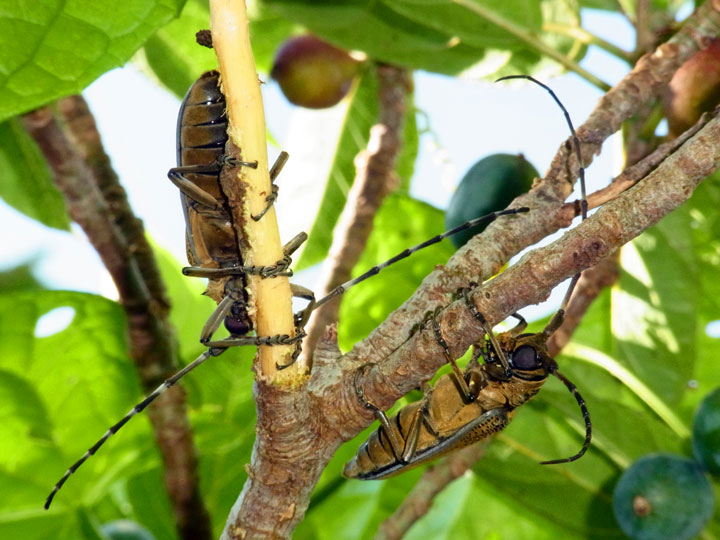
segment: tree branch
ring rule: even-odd
[[[419,331],[409,339],[411,327],[429,310],[449,304],[437,317],[452,354],[459,356],[483,331],[462,301],[450,303],[457,288],[491,277],[513,255],[570,222],[561,210],[577,175],[577,163],[568,145],[563,143],[544,181],[513,204],[532,208],[528,214],[499,219],[455,254],[445,267],[430,274],[416,294],[347,355],[341,356],[336,344],[337,330],[330,326],[316,349],[310,382],[290,392],[257,381],[254,388],[258,410],[257,439],[244,490],[232,510],[222,538],[287,538],[304,516],[313,486],[338,446],[372,423],[373,416],[357,399],[354,383],[357,368],[366,363],[375,364],[358,380],[368,400],[387,409],[396,399],[430,379],[445,359],[431,331]],[[715,118],[635,187],[629,189],[555,243],[526,255],[519,263],[473,292],[473,301],[491,323],[496,323],[524,306],[544,300],[556,284],[603,259],[686,200],[696,185],[720,163],[720,124]],[[656,97],[676,69],[720,29],[720,15],[709,1],[700,7],[676,36],[639,62],[633,71],[602,100],[588,121],[579,129],[585,164],[640,103]]]
[[[354,380],[357,368],[366,362],[364,342],[342,357],[336,345],[336,330],[331,326],[316,350],[315,364],[307,391],[283,392],[266,385],[255,385],[258,404],[257,440],[247,483],[232,512],[223,538],[288,537],[305,512],[312,487],[339,444],[353,437],[373,421],[373,414],[363,407],[355,394]],[[552,244],[529,253],[518,263],[473,292],[471,299],[493,325],[528,304],[543,301],[557,284],[578,272],[596,264],[685,201],[700,182],[720,165],[720,120],[716,117],[641,182],[601,209],[597,213]],[[431,378],[445,360],[431,330],[421,330],[381,362],[364,371],[358,381],[367,399],[382,408],[389,408],[398,398]],[[437,316],[452,354],[459,357],[484,331],[462,301],[455,301]],[[503,250],[502,246],[485,244],[482,251],[489,256]],[[428,308],[423,306],[410,315],[417,322]],[[506,221],[533,223],[531,212],[521,218]]]
[[[455,291],[472,281],[481,282],[496,274],[512,256],[571,223],[572,214],[555,211],[570,194],[578,174],[578,164],[571,146],[565,141],[560,147],[543,180],[527,194],[517,198],[510,206],[527,206],[533,210],[521,220],[504,218],[488,227],[481,238],[473,238],[451,258],[446,265],[431,273],[411,298],[395,311],[362,342],[356,345],[358,356],[376,363],[387,356],[405,341],[412,327],[418,319],[416,315],[449,303]],[[657,98],[676,70],[701,47],[707,46],[712,38],[720,34],[720,1],[714,0],[699,7],[678,33],[652,53],[643,57],[627,76],[602,98],[586,122],[577,129],[581,144],[584,166],[589,166],[594,156],[600,153],[602,145],[642,103]],[[498,247],[494,250],[481,250],[482,243]]]
[[[40,148],[54,173],[56,184],[63,194],[70,215],[80,225],[99,254],[115,283],[128,321],[129,353],[138,370],[143,388],[149,392],[177,370],[174,330],[167,319],[169,305],[162,282],[140,221],[132,213],[123,190],[105,154],[93,119],[82,97],[72,97],[61,101],[60,108],[76,141],[75,146],[66,138],[49,107],[44,107],[23,116],[25,126]],[[209,516],[200,495],[196,469],[197,461],[186,411],[185,394],[181,387],[172,387],[149,410],[154,435],[163,457],[166,487],[172,504],[179,534],[184,540],[210,538],[211,532]]]
[[[378,123],[371,128],[367,147],[355,157],[356,175],[342,214],[333,234],[333,242],[324,265],[320,288],[315,294],[321,299],[333,289],[351,278],[351,272],[363,253],[372,230],[374,218],[386,196],[393,190],[395,161],[401,149],[402,139],[402,127],[406,114],[406,100],[412,85],[412,79],[407,70],[387,65],[381,65],[376,67],[379,81],[378,98],[380,108]],[[315,345],[328,324],[337,321],[341,300],[339,296],[315,311],[307,328],[307,336],[304,341],[304,349],[311,355]]]

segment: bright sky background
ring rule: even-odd
[[[462,175],[478,159],[497,152],[522,153],[543,174],[559,145],[569,134],[562,114],[545,91],[529,83],[502,84],[476,83],[420,72],[415,75],[416,106],[426,113],[432,133],[422,136],[412,189],[413,195],[443,209]],[[131,205],[157,243],[169,249],[180,261],[185,262],[184,224],[177,189],[166,179],[167,170],[175,164],[175,129],[179,100],[140,73],[133,65],[107,73],[85,90],[85,95],[99,125],[106,148],[129,196]],[[294,108],[283,97],[273,81],[263,86],[268,126],[273,136],[290,154],[290,161],[279,178],[280,196],[277,207],[281,222],[281,233],[285,242],[300,230],[309,230],[312,216],[308,204],[317,205],[327,175],[321,164],[329,160],[334,149],[321,144],[333,139],[343,113],[343,104],[326,111],[311,111]],[[72,234],[52,230],[26,218],[0,201],[0,220],[5,231],[16,231],[4,239],[0,262],[0,271],[33,259],[35,275],[51,288],[93,292],[116,298],[115,288],[100,261],[76,225]],[[576,126],[581,124],[594,108],[602,92],[572,73],[547,81],[567,107]],[[634,45],[634,31],[623,18],[592,10],[583,10],[583,27],[629,51]],[[606,143],[602,154],[588,170],[589,191],[605,184],[618,171],[623,160],[617,136]],[[624,63],[593,47],[581,65],[612,85],[619,81],[630,69]],[[312,287],[313,272],[296,280]],[[308,129],[329,135],[315,138],[307,136]],[[319,147],[308,148],[309,139],[319,140]],[[562,297],[564,287],[556,288],[555,298]],[[552,302],[541,310],[546,313],[553,309]],[[280,149],[270,148],[271,157]]]

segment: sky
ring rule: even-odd
[[[543,174],[559,146],[569,134],[563,115],[545,91],[530,83],[494,84],[465,81],[423,72],[415,72],[415,102],[428,123],[429,132],[421,136],[411,194],[439,208],[444,208],[465,171],[480,158],[496,152],[521,153]],[[175,164],[175,126],[180,100],[129,64],[100,76],[84,93],[99,126],[104,145],[137,213],[156,243],[170,250],[180,262],[185,263],[184,222],[176,188],[167,179],[167,170]],[[277,207],[283,241],[287,241],[300,230],[310,230],[313,213],[308,209],[318,206],[332,152],[324,142],[334,140],[344,113],[345,103],[321,112],[295,108],[286,101],[273,81],[262,86],[269,132],[292,157],[277,181],[281,192]],[[91,246],[75,224],[71,234],[47,228],[19,214],[0,200],[0,222],[6,230],[23,232],[4,240],[0,261],[0,270],[5,270],[32,260],[34,275],[50,288],[84,291],[117,298],[115,287]],[[573,73],[546,80],[566,106],[576,127],[586,119],[603,93]],[[594,10],[583,10],[583,28],[629,51],[634,45],[634,31],[625,19]],[[594,161],[587,173],[589,192],[605,184],[621,170],[622,154],[618,135],[606,142],[601,156]],[[580,65],[614,85],[629,71],[627,65],[593,46]],[[565,289],[561,285],[538,314],[553,312]],[[293,280],[312,287],[317,272],[309,271]],[[269,148],[271,160],[281,149]]]

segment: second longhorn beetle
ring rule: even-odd
[[[312,291],[293,285],[293,294],[309,300],[309,304],[295,315],[296,336],[247,336],[253,327],[246,306],[247,299],[245,275],[254,273],[264,278],[290,274],[290,256],[307,237],[301,232],[284,247],[284,258],[271,266],[244,266],[232,227],[231,215],[224,203],[219,177],[224,167],[256,167],[256,162],[237,161],[226,157],[224,149],[227,138],[227,121],[224,97],[219,87],[219,74],[213,70],[202,75],[191,87],[182,103],[178,119],[177,140],[178,166],[170,170],[168,177],[180,189],[183,209],[185,215],[188,258],[191,266],[183,269],[184,275],[209,278],[208,294],[219,304],[201,331],[201,342],[208,347],[200,356],[163,382],[115,424],[66,471],[47,497],[44,507],[49,508],[55,495],[71,475],[113,435],[132,418],[188,373],[211,357],[221,355],[228,347],[244,345],[284,345],[297,344],[298,348],[304,335],[303,328],[313,310],[391,265],[450,236],[480,224],[488,223],[500,216],[529,212],[528,207],[507,209],[471,220],[404,251],[333,289],[327,296],[315,302]],[[288,157],[283,152],[269,173],[272,183]],[[261,219],[278,195],[274,183],[272,193],[268,196],[266,209],[251,219]],[[230,333],[228,338],[212,341],[212,336],[223,323]],[[294,355],[290,363],[277,368],[287,368],[298,355]]]
[[[581,449],[571,457],[546,461],[541,464],[555,464],[574,461],[583,456],[591,443],[592,427],[589,413],[584,400],[573,383],[561,373],[555,360],[548,354],[547,343],[550,336],[561,326],[568,303],[580,276],[576,274],[571,281],[560,308],[540,333],[523,333],[528,324],[520,314],[511,314],[520,322],[511,330],[495,335],[491,326],[468,295],[474,283],[458,292],[475,318],[479,321],[488,339],[484,344],[476,344],[473,356],[464,372],[460,370],[447,345],[436,317],[438,310],[427,314],[420,326],[431,324],[437,342],[452,372],[441,376],[433,387],[424,386],[424,397],[419,401],[406,405],[392,418],[365,398],[358,379],[371,364],[365,364],[356,372],[355,383],[357,396],[366,408],[374,410],[381,425],[359,449],[355,457],[347,463],[343,472],[346,477],[368,480],[390,477],[486,438],[506,427],[517,409],[537,394],[550,375],[558,377],[574,396],[582,412],[586,430],[584,442]],[[498,81],[516,78],[528,79],[546,89],[563,112],[570,130],[578,163],[581,189],[581,213],[583,221],[587,216],[584,170],[579,141],[567,110],[549,87],[530,76],[505,76]],[[483,363],[477,362],[482,355]]]

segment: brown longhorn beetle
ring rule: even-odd
[[[575,385],[559,372],[557,362],[547,354],[547,341],[563,322],[565,310],[580,274],[573,277],[559,309],[541,333],[523,333],[527,325],[523,317],[516,313],[511,315],[520,322],[511,330],[495,335],[491,327],[468,296],[469,287],[458,292],[474,316],[481,324],[488,338],[485,344],[476,346],[473,356],[464,373],[458,367],[448,348],[436,319],[437,310],[428,314],[421,325],[432,324],[435,336],[452,371],[438,379],[434,387],[424,386],[424,398],[404,407],[392,418],[366,400],[357,379],[370,364],[361,367],[355,375],[356,393],[366,408],[373,409],[381,425],[359,449],[355,457],[347,463],[343,472],[346,477],[369,480],[389,477],[486,438],[506,427],[517,409],[537,393],[550,375],[558,377],[574,396],[582,412],[586,428],[585,440],[580,451],[569,458],[545,461],[541,464],[554,464],[574,461],[584,455],[591,441],[592,427],[588,410]],[[586,219],[587,207],[582,161],[579,142],[567,110],[550,88],[529,76],[511,76],[497,79],[526,78],[545,88],[562,110],[570,129],[578,162],[582,197],[581,205],[582,219]],[[484,363],[477,362],[481,355]]]
[[[226,157],[224,150],[227,139],[227,118],[225,114],[225,99],[219,87],[219,72],[211,71],[202,75],[191,87],[181,105],[177,129],[178,166],[169,171],[168,177],[181,190],[181,200],[186,221],[187,254],[191,266],[183,269],[185,276],[209,278],[207,294],[219,303],[201,331],[200,341],[208,347],[199,357],[162,383],[115,424],[67,470],[52,490],[45,503],[47,510],[56,493],[73,473],[127,422],[188,373],[211,357],[221,355],[228,347],[244,345],[298,345],[296,353],[288,364],[277,367],[283,370],[295,361],[304,333],[304,327],[312,311],[357,284],[375,275],[388,266],[448,237],[479,224],[491,222],[498,217],[527,212],[529,208],[514,208],[493,213],[469,221],[406,250],[332,290],[328,295],[315,302],[313,291],[291,284],[293,295],[309,300],[308,305],[295,315],[296,335],[248,336],[253,327],[247,308],[246,275],[253,274],[266,278],[292,275],[290,255],[306,240],[306,233],[300,233],[285,246],[283,259],[271,266],[244,266],[233,228],[232,218],[225,201],[219,179],[224,167],[257,167],[257,162],[240,161]],[[283,151],[269,173],[271,183],[277,177],[288,156]],[[252,219],[260,220],[277,198],[277,187],[273,184],[272,194],[267,197],[267,207]],[[223,322],[230,333],[229,337],[213,341],[212,337]]]

